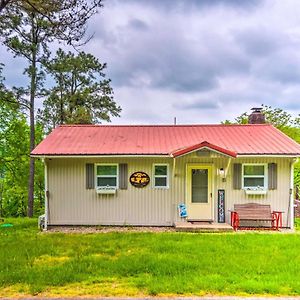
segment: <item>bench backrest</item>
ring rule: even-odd
[[[248,203],[246,204],[235,204],[234,206],[234,210],[239,214],[240,218],[245,218],[249,217],[261,219],[266,218],[270,218],[271,216],[271,206],[269,205],[253,203]]]

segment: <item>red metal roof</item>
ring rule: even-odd
[[[50,134],[33,150],[31,154],[37,156],[70,155],[160,155],[179,156],[204,147],[235,157],[237,155],[287,155],[300,156],[300,145],[285,135],[280,131],[271,125],[264,124],[262,125],[159,125],[155,126],[139,125],[132,126],[118,125],[63,125],[58,127]]]

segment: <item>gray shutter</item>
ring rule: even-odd
[[[119,188],[122,189],[127,189],[128,185],[127,178],[128,180],[128,165],[124,163],[120,164],[119,165]]]
[[[241,189],[242,185],[241,186],[242,180],[242,165],[239,163],[234,163],[233,166],[233,189]]]
[[[269,190],[273,190],[277,189],[277,164],[275,163],[269,163],[268,166],[268,188]]]
[[[95,164],[86,164],[86,189],[94,189],[95,183],[94,165]]]

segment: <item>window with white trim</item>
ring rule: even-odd
[[[154,167],[153,173],[154,183],[154,187],[157,188],[168,188],[169,186],[169,165],[167,164],[155,164]]]
[[[243,188],[246,189],[267,189],[267,164],[243,164],[242,167],[242,178]]]
[[[96,166],[96,187],[99,188],[117,188],[118,186],[118,164],[99,164],[97,165]]]

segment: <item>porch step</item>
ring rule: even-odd
[[[176,231],[181,231],[200,232],[217,232],[221,231],[224,232],[229,231],[233,231],[233,227],[226,223],[205,222],[177,222],[176,221],[175,226]]]

